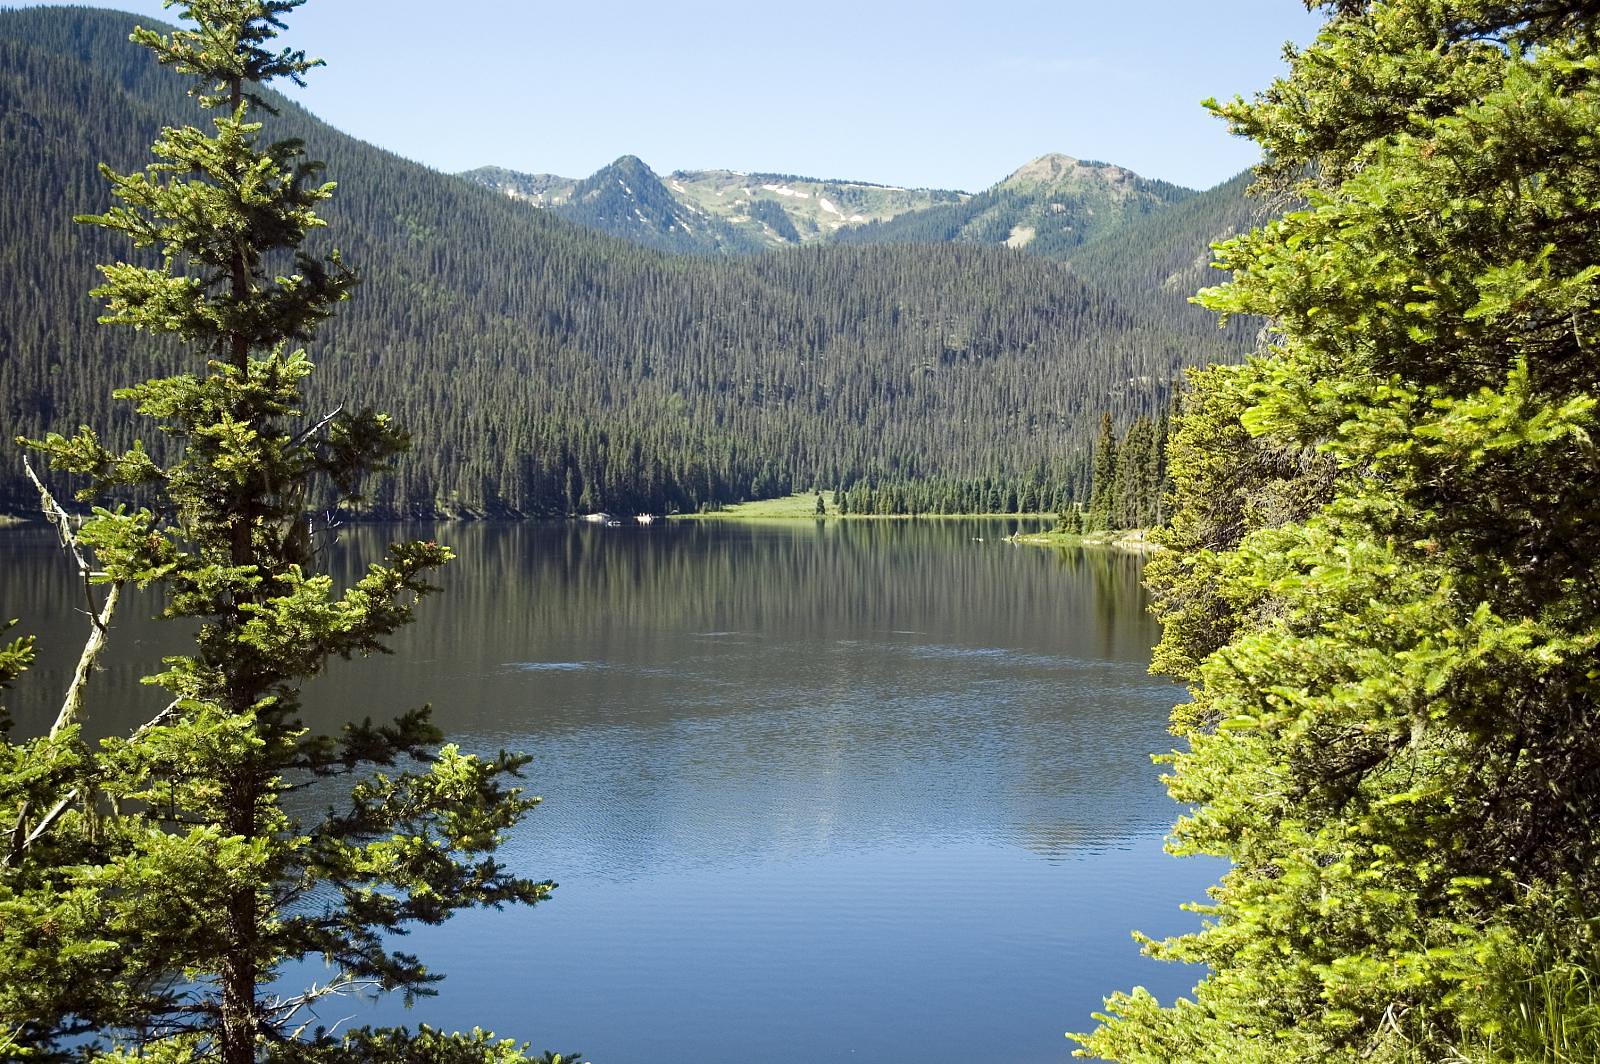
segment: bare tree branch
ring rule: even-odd
[[[71,518],[34,471],[28,459],[23,457],[23,469],[40,494],[42,512],[56,530],[62,546],[73,558],[83,585],[92,626],[57,717],[47,735],[51,740],[78,720],[82,712],[86,687],[93,672],[95,661],[104,645],[120,597],[121,583],[112,583],[102,604],[95,601],[92,582],[95,571],[86,558],[71,527]],[[3,865],[10,866],[40,833],[27,833],[32,804],[24,801],[11,832],[11,844]],[[74,791],[47,814],[44,828],[59,817],[78,792]]]
[[[301,432],[291,439],[289,446],[294,448],[319,432],[329,424],[342,412],[343,408],[342,404],[332,410],[318,421]]]
[[[265,1004],[265,1012],[276,1015],[276,1026],[285,1026],[301,1011],[322,997],[359,994],[363,991],[375,991],[382,988],[381,981],[373,978],[358,978],[346,975],[342,975],[327,984],[320,986],[314,983],[303,992],[292,997],[272,999]],[[286,1041],[297,1040],[316,1019],[314,1015],[302,1023],[287,1037]]]
[[[25,473],[40,494],[41,509],[48,522],[56,529],[61,545],[73,558],[82,581],[91,618],[97,617],[101,610],[94,597],[92,587],[93,569],[86,559],[71,528],[71,518],[34,471],[28,458],[24,457],[22,462]]]
[[[94,662],[105,643],[111,621],[120,597],[121,582],[111,584],[99,616],[92,616],[93,626],[86,642],[57,718],[50,730],[49,737],[53,739],[65,728],[76,722],[81,714],[85,690],[93,670]]]
[[[73,788],[41,818],[38,824],[22,838],[18,838],[25,827],[28,808],[26,804],[20,814],[18,824],[13,833],[13,847],[0,862],[0,867],[11,867],[22,854],[46,833],[49,829],[79,796],[80,788]],[[130,740],[136,740],[148,731],[163,724],[178,707],[179,702],[175,699],[157,715],[134,732]]]

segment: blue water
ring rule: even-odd
[[[1202,897],[1218,866],[1166,856],[1160,843],[1176,814],[1148,755],[1171,748],[1165,718],[1183,690],[1145,672],[1155,631],[1145,609],[1137,559],[1105,552],[1057,552],[999,542],[1007,527],[959,522],[791,523],[600,529],[553,525],[444,526],[428,529],[462,555],[393,658],[339,665],[309,688],[308,705],[323,724],[430,701],[450,737],[470,750],[520,749],[535,755],[529,786],[546,800],[511,836],[502,855],[516,872],[561,883],[551,900],[532,909],[468,913],[399,942],[448,978],[409,1011],[398,1000],[323,1002],[320,1021],[488,1028],[543,1049],[579,1049],[598,1064],[796,1064],[838,1059],[917,1064],[993,1059],[1013,1064],[1070,1060],[1066,1031],[1088,1029],[1105,993],[1142,983],[1165,1000],[1187,990],[1200,973],[1143,959],[1129,931],[1166,934],[1195,926],[1177,904]],[[8,582],[0,612],[34,618],[45,641],[70,646],[69,585],[42,537],[4,536]],[[127,616],[104,688],[115,693],[108,728],[140,720],[160,692],[137,692],[130,681],[174,632],[142,622]],[[23,722],[43,720],[72,654],[52,652],[11,701]],[[347,579],[396,529],[360,529],[331,563]]]

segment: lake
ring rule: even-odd
[[[1171,748],[1165,717],[1184,691],[1145,672],[1157,630],[1146,612],[1139,558],[1107,551],[1054,551],[1003,542],[1016,523],[991,521],[697,522],[620,528],[528,523],[356,528],[328,561],[343,580],[399,533],[440,538],[461,555],[390,657],[340,664],[307,688],[317,722],[385,715],[427,701],[451,738],[470,750],[531,752],[530,790],[545,797],[501,853],[518,873],[560,882],[551,900],[532,909],[468,913],[402,942],[449,978],[409,1011],[397,1001],[325,1003],[321,1021],[485,1028],[553,1050],[579,1049],[599,1064],[793,1064],[856,1059],[881,1064],[1064,1062],[1105,994],[1140,983],[1170,1001],[1201,973],[1141,958],[1130,929],[1161,935],[1196,926],[1178,903],[1202,898],[1220,865],[1165,855],[1161,838],[1176,815],[1148,755]],[[7,698],[25,734],[48,723],[84,635],[72,579],[44,531],[0,533],[0,612],[41,636],[41,662]],[[127,731],[166,701],[135,681],[183,633],[153,621],[147,596],[125,606],[94,706],[98,728]]]

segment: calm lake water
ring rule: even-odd
[[[545,798],[502,851],[517,872],[561,883],[552,900],[533,909],[465,914],[403,942],[448,976],[438,996],[418,1003],[339,1001],[321,1009],[322,1021],[478,1026],[552,1050],[580,1049],[599,1064],[794,1064],[857,1059],[882,1064],[1064,1062],[1106,992],[1142,983],[1167,1001],[1190,987],[1200,972],[1142,959],[1128,932],[1170,933],[1194,926],[1178,903],[1200,898],[1220,867],[1164,855],[1160,840],[1176,814],[1148,754],[1171,747],[1164,720],[1183,690],[1145,673],[1156,630],[1146,614],[1138,559],[1104,551],[1059,552],[1002,543],[1011,522],[685,523],[606,530],[568,525],[490,524],[357,529],[329,563],[345,579],[400,533],[440,538],[462,555],[389,658],[336,665],[308,689],[319,722],[388,714],[427,701],[450,736],[469,750],[520,749],[535,755],[529,788]],[[42,531],[0,533],[0,612],[41,636],[41,663],[7,699],[25,732],[50,720],[84,631],[69,572]],[[129,730],[165,703],[134,681],[182,632],[145,619],[154,604],[137,598],[123,612],[96,706],[104,729]]]

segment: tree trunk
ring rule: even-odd
[[[222,968],[222,1057],[225,1064],[255,1064],[259,1022],[256,1007],[258,972],[255,957],[257,930],[256,892],[253,884],[235,890],[228,903],[225,957]],[[255,837],[255,788],[248,767],[242,778],[230,782],[231,798],[230,832],[247,839]],[[230,558],[235,567],[254,565],[251,500],[241,498],[230,525]],[[250,298],[250,262],[243,246],[234,252],[229,285],[233,299],[241,304]],[[247,682],[230,676],[229,690],[232,713],[247,712],[256,699]],[[249,367],[250,337],[236,334],[231,337],[230,362],[241,373]],[[236,78],[231,85],[231,101],[236,115],[243,100],[242,83]],[[236,602],[232,625],[237,629],[243,619]]]

